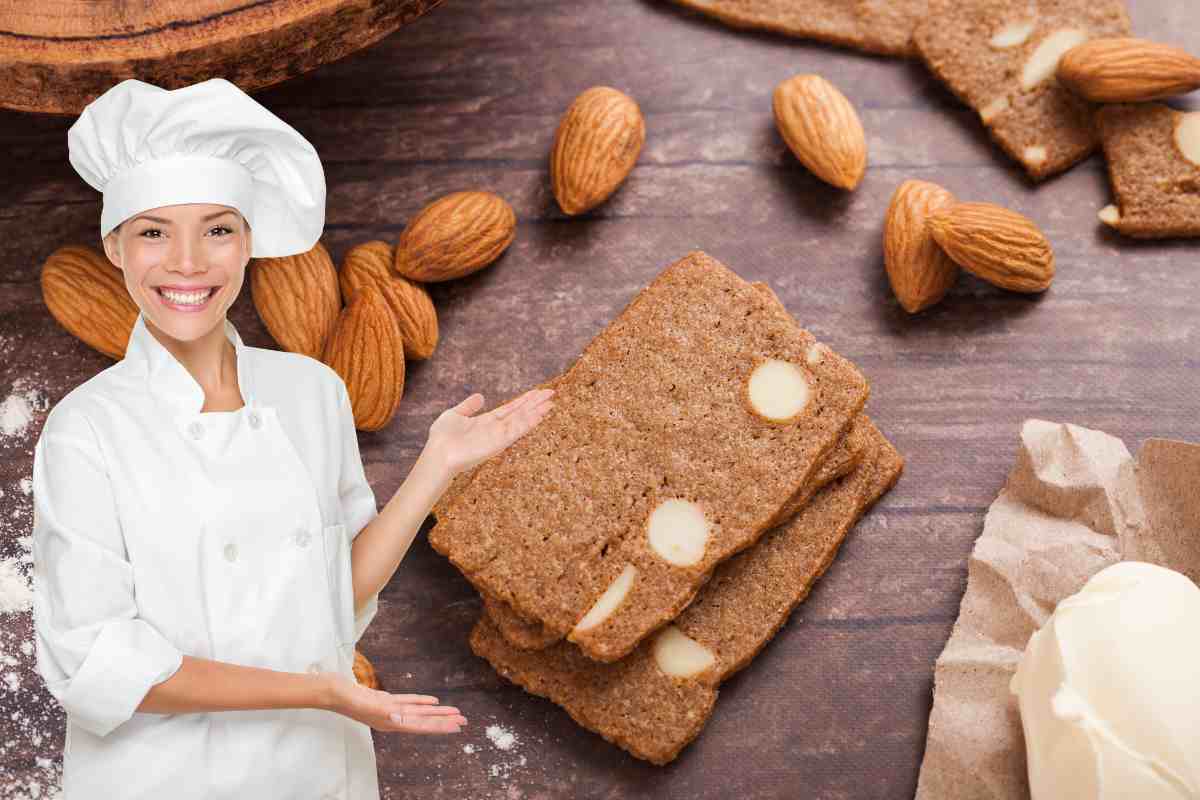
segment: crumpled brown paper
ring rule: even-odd
[[[1009,683],[1030,636],[1046,622],[1059,601],[1080,590],[1091,575],[1119,560],[1147,561],[1174,569],[1200,583],[1200,445],[1159,439],[1147,440],[1135,461],[1122,441],[1105,433],[1072,425],[1030,419],[1022,426],[1020,450],[1006,485],[987,512],[983,530],[969,559],[967,589],[948,643],[936,662],[934,700],[915,800],[1029,799],[1025,746],[1016,698],[1009,694]]]

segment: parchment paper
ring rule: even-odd
[[[936,662],[934,697],[916,800],[1029,800],[1025,747],[1016,698],[1009,694],[1009,683],[1029,637],[1047,621],[1059,601],[1078,591],[1093,574],[1119,560],[1147,561],[1172,568],[1200,582],[1200,445],[1159,439],[1147,440],[1135,461],[1122,441],[1105,433],[1072,425],[1029,419],[1021,428],[1019,453],[1006,485],[988,511],[982,532],[969,559],[967,589],[948,643]]]

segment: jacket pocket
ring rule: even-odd
[[[353,640],[354,623],[353,616],[353,590],[351,564],[351,547],[344,524],[336,524],[323,527],[323,536],[331,610],[333,615],[335,636],[340,645],[350,644]]]

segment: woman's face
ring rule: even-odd
[[[251,251],[251,231],[237,209],[217,204],[194,203],[165,206],[145,211],[126,219],[103,239],[105,251],[110,261],[123,271],[126,288],[147,319],[174,339],[195,340],[223,322],[226,312],[240,293]]]

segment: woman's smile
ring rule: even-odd
[[[201,289],[185,290],[175,289],[159,286],[155,290],[163,305],[174,310],[186,312],[196,312],[206,308],[219,287],[214,286]]]

